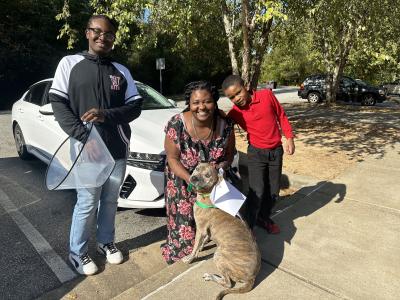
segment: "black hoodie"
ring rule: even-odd
[[[83,142],[87,135],[87,130],[80,119],[83,114],[92,108],[99,108],[104,111],[105,119],[104,123],[95,123],[96,128],[99,132],[114,159],[126,158],[129,152],[129,141],[131,134],[129,123],[140,116],[142,99],[138,92],[133,79],[128,69],[122,65],[112,61],[106,57],[101,57],[84,52],[78,54],[63,57],[58,65],[49,94],[55,117],[62,129],[70,136]]]

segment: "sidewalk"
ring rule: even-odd
[[[223,299],[308,299],[397,299],[400,292],[400,203],[398,178],[400,178],[400,142],[394,147],[388,148],[383,158],[369,158],[333,181],[318,181],[306,177],[289,175],[290,185],[301,187],[294,195],[282,198],[275,209],[273,218],[281,227],[282,232],[278,235],[267,235],[261,228],[256,228],[257,239],[262,255],[262,267],[253,290],[246,294],[229,294]],[[180,299],[184,300],[213,299],[223,288],[214,283],[203,281],[202,276],[205,272],[217,272],[211,256],[216,248],[212,246],[200,253],[201,258],[189,266],[180,262],[169,266],[162,260],[159,247],[160,241],[130,253],[126,262],[117,266],[104,265],[102,272],[94,276],[85,278],[81,276],[40,297],[41,300],[56,299],[112,299],[116,300],[149,299]]]
[[[274,215],[274,220],[281,225],[282,233],[273,237],[257,227],[257,238],[262,254],[262,269],[257,279],[255,287],[251,292],[241,295],[234,294],[228,295],[223,299],[397,299],[400,292],[400,203],[399,199],[400,157],[400,143],[393,148],[388,148],[384,158],[378,159],[372,157],[361,163],[345,174],[330,182],[320,182],[303,187],[294,195],[284,199],[280,202]],[[212,259],[206,259],[192,265],[185,271],[182,262],[166,268],[170,274],[175,269],[181,269],[173,279],[161,280],[158,288],[153,288],[151,292],[142,293],[134,286],[114,299],[213,299],[223,288],[213,283],[202,281],[203,272],[217,272]],[[156,281],[157,276],[153,276],[152,282]]]

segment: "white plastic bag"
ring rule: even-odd
[[[95,127],[90,122],[89,128],[90,132],[85,144],[71,137],[67,138],[60,146],[53,156],[47,169],[45,183],[48,190],[74,189],[83,188],[92,188],[102,186],[109,177],[115,166],[115,162]]]

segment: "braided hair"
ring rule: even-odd
[[[209,92],[210,93],[215,104],[215,108],[213,116],[214,120],[213,124],[213,130],[217,129],[216,128],[217,122],[217,118],[220,114],[217,102],[219,98],[219,93],[215,86],[212,86],[210,82],[203,80],[199,80],[201,81],[196,81],[188,83],[185,87],[184,95],[185,103],[188,106],[182,111],[185,112],[190,110],[190,98],[193,92],[197,90],[205,90]]]

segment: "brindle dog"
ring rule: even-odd
[[[209,194],[214,186],[219,182],[219,177],[216,169],[211,165],[207,163],[200,163],[196,168],[190,178],[190,182],[195,188],[197,192],[197,200],[201,206],[194,204],[194,216],[196,224],[196,229],[195,244],[192,253],[182,260],[186,263],[192,262],[207,241],[211,239],[216,243],[217,247],[214,256],[214,262],[221,275],[204,273],[203,278],[207,281],[214,281],[227,288],[218,294],[216,299],[221,299],[226,295],[230,293],[245,293],[251,290],[253,286],[261,265],[261,257],[259,249],[255,240],[249,228],[245,222],[217,208],[203,208],[201,204],[202,203],[208,206],[212,206]],[[233,288],[232,281],[244,283],[240,288]]]

